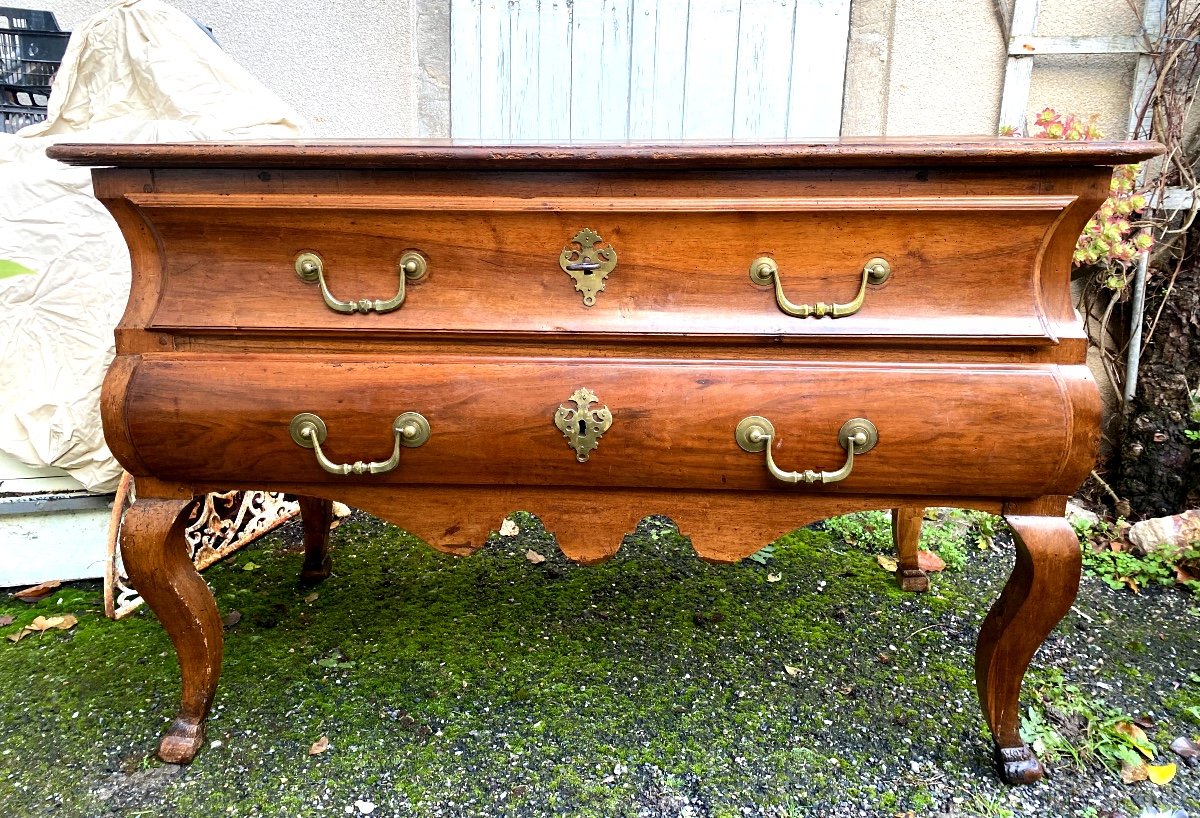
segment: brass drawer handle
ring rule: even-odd
[[[405,412],[397,417],[391,426],[395,439],[393,452],[388,460],[380,462],[367,462],[359,461],[352,464],[335,464],[326,457],[320,446],[327,438],[327,426],[317,414],[307,413],[297,414],[290,423],[289,432],[294,442],[300,446],[314,450],[318,464],[327,472],[338,475],[386,473],[395,469],[399,464],[401,447],[417,447],[422,445],[430,438],[430,426],[426,418],[416,412]]]
[[[419,280],[427,274],[428,270],[427,262],[423,255],[415,251],[404,252],[398,263],[399,285],[397,293],[393,298],[386,300],[365,299],[345,301],[335,298],[328,289],[323,273],[324,266],[322,258],[315,252],[307,251],[298,254],[295,260],[295,270],[298,277],[308,283],[317,283],[325,304],[333,311],[345,314],[377,312],[381,314],[395,310],[403,304],[406,296],[406,282]]]
[[[753,453],[765,451],[767,471],[778,481],[791,484],[834,483],[846,479],[851,473],[856,455],[862,455],[874,448],[878,441],[878,433],[874,424],[866,418],[853,418],[844,423],[838,433],[838,442],[847,452],[846,460],[841,468],[833,472],[818,471],[786,472],[779,469],[773,459],[772,452],[775,430],[770,421],[760,416],[751,416],[743,419],[736,427],[735,437],[741,449]]]
[[[774,282],[776,301],[781,311],[790,316],[804,318],[811,316],[820,317],[827,315],[833,318],[838,318],[852,315],[859,311],[863,305],[868,284],[879,285],[886,281],[892,272],[890,264],[886,259],[879,257],[871,258],[863,268],[861,284],[856,297],[850,302],[843,304],[818,302],[814,305],[806,304],[794,304],[784,294],[777,264],[771,257],[758,257],[751,263],[749,272],[752,282],[758,285],[767,285]]]

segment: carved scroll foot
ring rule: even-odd
[[[186,718],[180,715],[173,722],[161,739],[157,753],[158,758],[165,762],[175,764],[186,764],[191,762],[203,743],[205,730],[203,718]]]
[[[328,553],[328,543],[332,518],[332,501],[324,499],[299,495],[298,500],[301,510],[305,551],[305,559],[301,570],[300,581],[302,585],[315,585],[327,578],[331,572],[331,559]]]
[[[1012,784],[1030,783],[1043,777],[1043,769],[1019,735],[1019,694],[1025,672],[1033,656],[1046,637],[1070,608],[1077,593],[1081,567],[1081,554],[1078,541],[1070,525],[1062,518],[1014,515],[1006,518],[1014,533],[1016,560],[1014,569],[999,598],[984,620],[976,647],[976,682],[981,705],[996,745],[996,759],[1002,778]]]
[[[182,764],[190,762],[203,742],[205,718],[211,706],[220,673],[223,643],[222,625],[212,593],[195,568],[184,541],[185,522],[181,514],[188,500],[141,497],[126,513],[121,531],[122,558],[131,582],[158,618],[174,644],[181,672],[180,707],[176,718],[160,742],[157,755],[164,762]]]
[[[1005,782],[1014,785],[1031,784],[1041,779],[1045,774],[1042,766],[1028,745],[1022,745],[1015,747],[995,747],[995,760],[998,773]]]
[[[896,576],[902,590],[913,592],[927,592],[929,588],[929,580],[926,572],[920,569],[918,559],[918,547],[924,512],[924,507],[905,506],[892,509],[893,540],[896,548],[898,565]]]

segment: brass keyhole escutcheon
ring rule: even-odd
[[[577,460],[582,463],[588,460],[592,451],[598,447],[601,436],[612,426],[612,414],[607,406],[597,406],[598,399],[594,392],[586,388],[580,388],[575,391],[566,402],[574,406],[560,405],[554,414],[554,423],[563,434],[569,446],[575,451]]]
[[[596,302],[597,294],[605,289],[605,279],[617,266],[617,255],[613,246],[601,247],[604,241],[600,235],[590,228],[584,228],[578,232],[560,254],[559,262],[561,268],[575,281],[575,289],[582,294],[584,307],[592,307]]]

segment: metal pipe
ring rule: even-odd
[[[1149,254],[1149,250],[1143,250],[1139,258],[1133,284],[1132,309],[1129,347],[1128,348],[1123,401],[1123,406],[1127,409],[1133,398],[1136,390],[1141,348],[1145,294],[1145,285]]]

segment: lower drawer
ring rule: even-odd
[[[1098,395],[1086,367],[927,366],[604,360],[456,358],[416,361],[381,356],[351,360],[320,356],[200,358],[167,355],[142,357],[125,385],[125,427],[108,433],[124,434],[146,470],[164,480],[237,484],[425,484],[766,489],[884,494],[1012,497],[1070,493],[1091,468],[1095,439],[1086,429],[1097,428]],[[848,460],[838,432],[848,419],[865,418],[877,428],[877,445],[854,459],[849,476],[828,485],[787,485],[768,473],[766,452],[747,452],[734,436],[739,423],[751,415],[766,418],[774,429],[770,452],[779,471],[838,471]],[[325,429],[320,451],[332,465],[389,461],[397,436],[393,424],[403,413],[419,413],[429,424],[429,437],[419,447],[400,446],[398,464],[384,473],[334,474],[319,466],[316,450],[297,444],[291,430],[301,412],[317,416]],[[586,437],[606,419],[612,422],[589,452]],[[585,419],[571,397],[587,402],[582,389],[596,396]],[[401,423],[413,434],[420,424]]]

